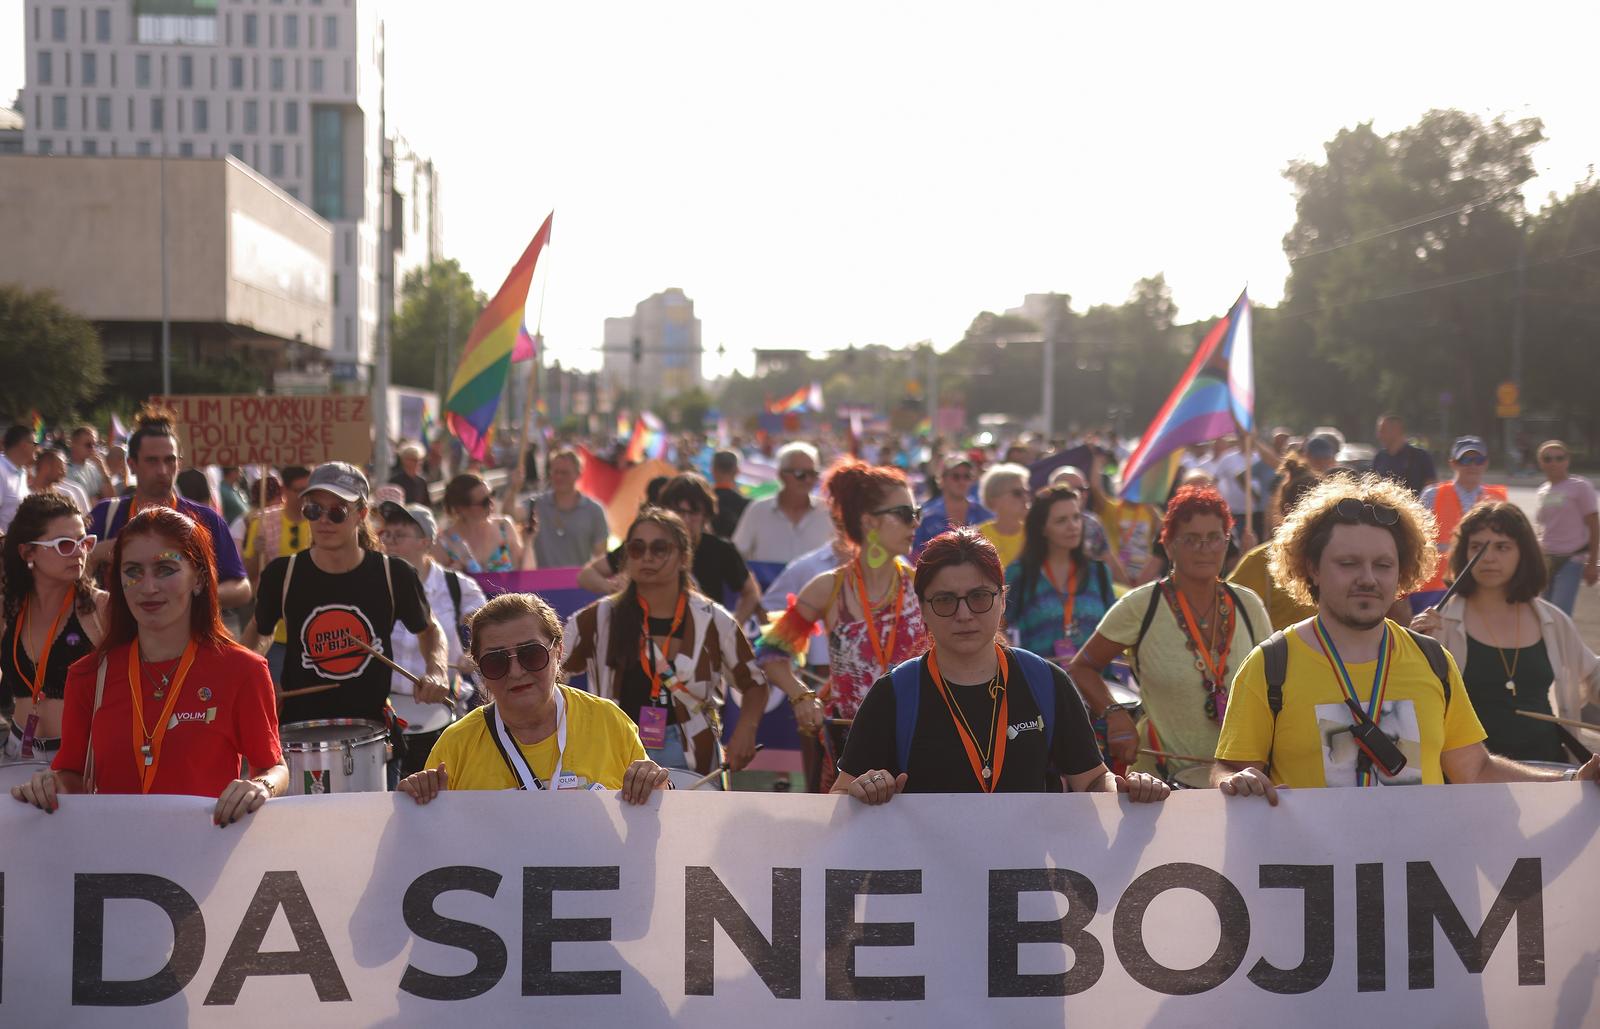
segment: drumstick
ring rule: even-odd
[[[1216,763],[1213,757],[1202,757],[1172,753],[1146,748],[1140,748],[1139,753],[1153,756],[1162,759],[1179,760],[1197,763],[1210,764]]]
[[[415,685],[421,685],[422,679],[414,673],[404,668],[373,647],[347,631],[344,638],[410,681]],[[449,700],[438,702],[453,707],[454,693],[452,688]]]
[[[1564,718],[1526,710],[1517,710],[1516,714],[1529,718],[1557,724],[1568,727],[1581,729],[1600,733],[1600,725],[1596,725],[1577,720]]]
[[[1487,545],[1479,549],[1477,553],[1473,555],[1461,572],[1450,585],[1438,602],[1431,606],[1429,610],[1439,610],[1455,595],[1460,586],[1470,573],[1477,562],[1487,550]]]
[[[280,693],[280,699],[286,699],[320,693],[338,688],[342,683],[324,683],[318,685],[286,691]]]
[[[731,770],[730,762],[725,760],[710,772],[683,789],[690,790],[695,790],[715,777]],[[753,752],[758,752],[764,749],[765,744],[757,743]]]
[[[853,725],[853,719],[833,717],[828,717],[823,720],[829,724],[844,726],[848,727]]]

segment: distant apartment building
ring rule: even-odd
[[[615,394],[628,393],[637,404],[648,404],[702,386],[701,322],[694,314],[694,303],[679,288],[669,288],[640,302],[632,316],[605,319],[603,377],[606,387]]]
[[[376,3],[339,0],[27,0],[21,5],[27,75],[23,98],[25,152],[34,155],[147,156],[218,158],[229,154],[264,175],[333,226],[332,320],[329,359],[333,378],[362,389],[370,380],[380,301],[379,214],[383,206],[379,117],[381,37]],[[395,237],[397,257],[409,248],[426,253],[440,236],[436,176],[428,162],[426,189],[427,242],[414,246],[403,234]],[[397,191],[386,200],[404,215],[395,219],[398,234],[413,220],[396,197],[402,169],[396,168]],[[396,271],[397,280],[412,259],[409,252]]]

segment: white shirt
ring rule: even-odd
[[[14,465],[5,454],[0,454],[0,532],[7,531],[22,500],[29,494],[27,471]]]
[[[91,496],[98,500],[104,484],[104,477],[97,466],[90,462],[78,463],[66,462],[66,478],[80,487],[86,496]]]
[[[1202,466],[1216,479],[1218,491],[1232,512],[1237,515],[1244,513],[1245,501],[1245,491],[1238,478],[1245,469],[1245,457],[1237,448],[1233,448],[1214,460],[1203,462]]]
[[[826,505],[816,497],[809,498],[810,508],[797,524],[779,508],[777,494],[754,501],[745,508],[736,527],[732,541],[747,561],[785,564],[830,541],[835,531],[831,515]]]
[[[436,562],[431,562],[430,570],[422,584],[435,619],[444,631],[452,681],[459,679],[455,670],[462,657],[462,647],[455,621],[455,612],[444,568]],[[450,708],[440,703],[423,705],[413,699],[413,683],[398,673],[392,675],[391,700],[396,712],[409,723],[405,731],[409,734],[431,732],[449,724],[453,716]],[[391,635],[394,660],[401,666],[420,675],[426,664],[416,636],[397,621]],[[461,590],[461,619],[463,623],[487,602],[482,589],[470,575],[457,572]],[[471,686],[457,682],[458,694]]]
[[[86,519],[93,506],[82,488],[68,479],[64,479],[48,488],[70,499]]]

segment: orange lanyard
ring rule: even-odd
[[[946,704],[975,776],[984,792],[993,793],[1000,780],[1006,751],[1008,716],[1007,686],[1009,673],[1008,661],[1004,650],[997,643],[995,647],[999,667],[1000,683],[997,709],[992,717],[991,733],[992,767],[983,760],[972,731],[958,709],[939,671],[935,648],[930,648],[928,656],[928,671],[937,691]],[[997,688],[991,684],[990,688],[992,700]]]
[[[856,583],[867,634],[880,671],[887,672],[893,659],[906,577],[896,561],[895,567],[897,583],[886,642],[879,639],[865,583],[865,574],[859,556],[856,561]]]
[[[159,720],[153,730],[146,730],[143,712],[143,681],[137,639],[130,646],[128,672],[132,704],[132,727],[136,766],[141,782],[141,793],[148,794],[153,787],[159,766],[163,742],[184,683],[196,656],[197,644],[191,639],[183,653]]]
[[[1195,616],[1182,590],[1174,584],[1173,591],[1177,598],[1187,626],[1187,632],[1195,644],[1195,649],[1212,686],[1219,690],[1225,689],[1226,685],[1224,678],[1227,668],[1227,659],[1231,644],[1231,625],[1226,633],[1214,664],[1208,645],[1201,637]],[[1225,613],[1231,614],[1231,600],[1219,594],[1216,615],[1218,632],[1224,628]]]
[[[1062,622],[1063,630],[1062,638],[1071,640],[1072,636],[1072,625],[1077,583],[1077,569],[1076,562],[1069,560],[1069,568],[1066,591],[1063,597],[1063,618]],[[1059,595],[1062,591],[1053,578],[1047,561],[1041,566],[1047,580]]]
[[[31,681],[24,675],[34,703],[38,702],[44,686],[49,656],[61,624],[69,610],[74,599],[75,589],[70,587],[63,599],[62,605],[50,627],[49,633],[41,647],[39,656],[35,663],[35,675]],[[24,602],[18,620],[13,643],[13,665],[21,675],[18,650],[25,628],[28,604]]]
[[[650,613],[648,605],[643,596],[639,595],[637,599],[642,612],[643,622],[643,630],[640,642],[640,662],[651,684],[651,697],[653,701],[659,699],[663,676],[650,656],[650,646],[651,636],[649,628]],[[665,650],[666,664],[670,667],[674,657],[674,649],[686,610],[686,592],[679,592],[671,626],[668,632]]]
[[[139,508],[139,501],[136,494],[130,501],[128,516],[124,524],[131,521],[138,514]],[[175,497],[169,497],[166,501],[162,502],[159,506],[167,507],[173,510],[178,510],[178,505]]]

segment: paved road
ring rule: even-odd
[[[1579,596],[1574,612],[1574,619],[1583,637],[1591,649],[1600,650],[1600,588],[1584,586],[1580,588]],[[1509,499],[1518,505],[1532,520],[1536,511],[1536,490],[1532,487],[1511,486],[1508,490]]]

